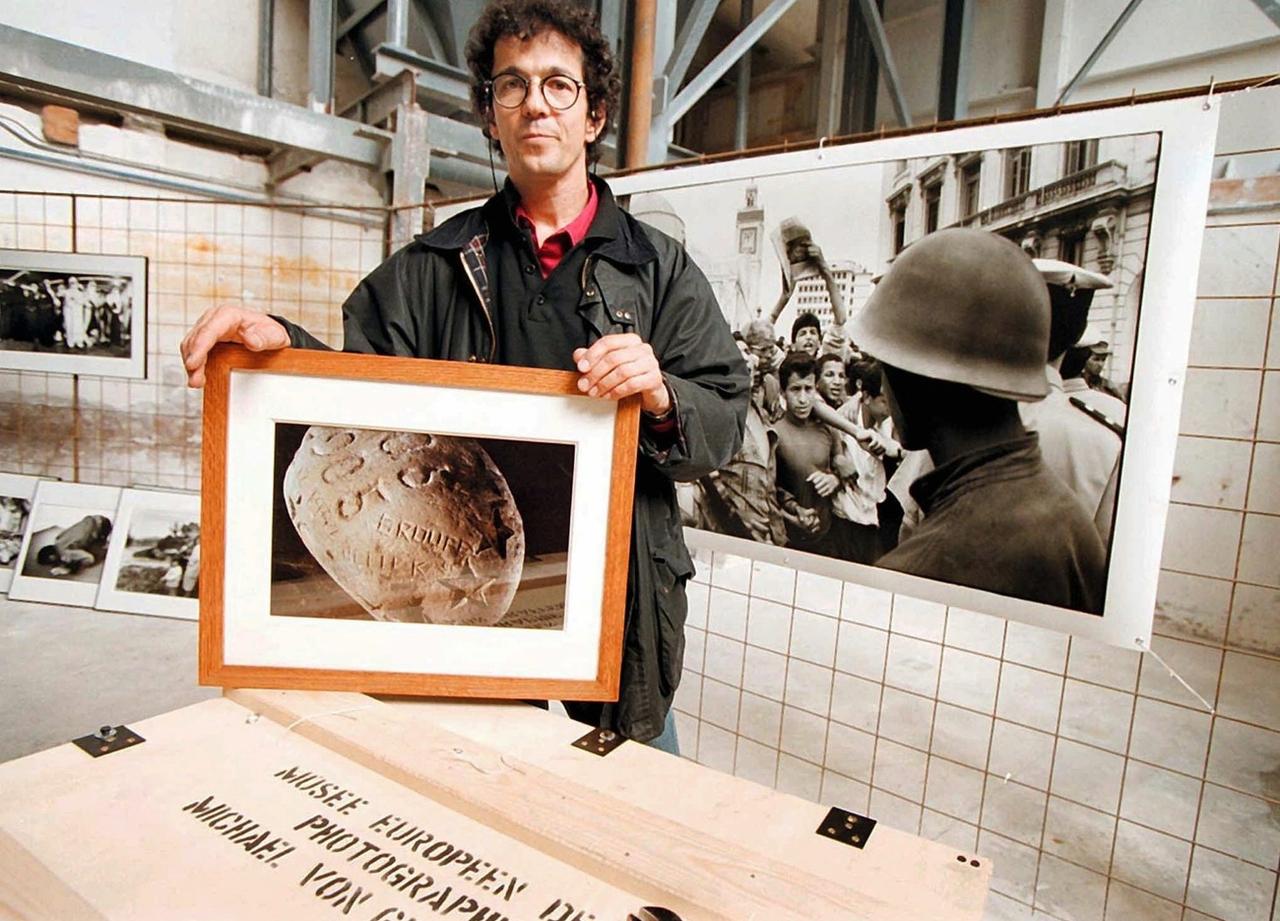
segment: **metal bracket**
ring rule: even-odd
[[[815,832],[820,835],[860,849],[864,847],[877,823],[874,819],[856,814],[833,806]]]
[[[594,729],[572,743],[574,747],[580,748],[602,757],[608,754],[622,744],[627,739],[613,729],[601,728]]]
[[[95,758],[131,747],[146,740],[123,725],[114,727],[108,725],[101,727],[97,733],[74,739],[73,743],[90,755]]]

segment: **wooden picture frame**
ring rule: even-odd
[[[0,249],[0,301],[4,301],[9,319],[0,330],[0,368],[133,379],[146,378],[147,338],[147,258],[139,256],[109,255]]]
[[[470,697],[614,700],[618,692],[638,432],[639,398],[615,402],[584,397],[572,372],[291,349],[264,354],[221,344],[209,356],[204,408],[199,677],[201,684]]]
[[[198,618],[198,577],[200,569],[200,498],[198,494],[141,488],[122,490],[95,604],[101,610],[194,620]]]

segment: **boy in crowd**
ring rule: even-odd
[[[802,352],[793,352],[783,361],[778,373],[785,411],[774,427],[777,437],[777,495],[786,526],[788,545],[796,549],[835,557],[830,533],[832,514],[832,496],[840,488],[841,478],[834,470],[848,463],[839,435],[814,417],[812,411],[815,403],[821,400],[816,387],[817,369],[814,360]]]

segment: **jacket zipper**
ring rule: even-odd
[[[466,258],[465,251],[460,251],[459,256],[465,273],[470,283],[480,305],[487,324],[490,337],[490,347],[486,363],[493,363],[496,346],[496,334],[488,304],[482,294]]]

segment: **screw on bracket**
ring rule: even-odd
[[[96,758],[100,756],[131,747],[146,740],[125,726],[102,725],[97,732],[73,740],[74,744],[90,755]]]
[[[610,728],[599,728],[591,731],[573,742],[573,746],[603,757],[626,741],[625,737]]]

